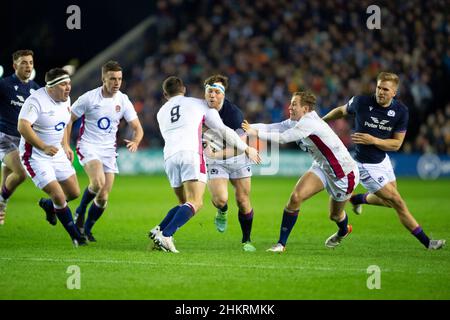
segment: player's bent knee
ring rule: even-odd
[[[213,201],[214,206],[218,208],[222,208],[227,204],[228,200],[226,197],[214,197],[212,203]]]

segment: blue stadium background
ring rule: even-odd
[[[365,23],[369,15],[366,11],[371,1],[240,1],[200,1],[162,0],[157,1],[114,1],[102,2],[86,1],[32,2],[4,1],[0,4],[1,37],[0,64],[4,69],[4,75],[12,74],[11,53],[18,49],[29,48],[35,51],[36,81],[42,85],[45,71],[53,67],[71,65],[76,69],[73,79],[73,101],[84,91],[100,85],[99,66],[109,59],[116,59],[125,67],[123,91],[127,93],[135,104],[145,130],[145,136],[139,158],[135,159],[126,153],[121,153],[120,161],[140,164],[144,161],[149,161],[141,171],[129,171],[124,167],[124,173],[158,172],[162,142],[156,121],[156,113],[163,102],[161,91],[162,80],[169,75],[174,74],[184,78],[190,95],[202,97],[202,80],[213,73],[223,73],[230,77],[230,87],[227,96],[239,105],[250,122],[273,122],[285,119],[289,99],[292,92],[304,89],[310,89],[319,96],[319,111],[323,114],[332,108],[343,104],[356,94],[373,92],[377,73],[385,69],[398,73],[401,78],[399,97],[410,108],[410,122],[405,142],[400,153],[394,156],[397,175],[436,178],[450,175],[450,103],[448,85],[450,81],[450,25],[447,15],[448,1],[380,1],[376,3],[381,9],[381,30],[368,30]],[[67,7],[74,4],[81,8],[81,30],[67,30]],[[333,127],[349,149],[353,148],[349,135],[352,129],[348,120],[334,122]],[[295,161],[289,162],[290,152],[295,146],[291,145],[283,149],[284,166],[295,166]],[[128,134],[125,126],[121,131],[122,138]],[[298,174],[296,170],[287,171]]]

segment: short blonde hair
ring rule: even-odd
[[[309,106],[309,111],[315,110],[317,100],[316,96],[312,93],[308,91],[305,91],[301,92],[295,92],[294,91],[293,96],[299,96],[300,98],[300,102],[302,106],[306,105]]]
[[[395,84],[396,87],[400,86],[399,85],[399,78],[397,74],[388,72],[382,72],[378,75],[377,79],[377,83],[379,81],[390,81]]]

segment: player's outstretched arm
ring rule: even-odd
[[[134,135],[132,140],[124,139],[124,140],[127,144],[126,146],[130,152],[136,152],[138,149],[140,143],[143,138],[144,134],[141,124],[138,118],[129,122],[129,124],[134,132]]]
[[[346,105],[342,106],[335,108],[325,115],[322,119],[326,122],[342,118],[347,116],[348,114]]]
[[[24,119],[19,119],[18,124],[18,130],[25,140],[34,147],[44,151],[44,153],[50,156],[54,156],[59,150],[59,149],[53,146],[46,145],[36,134],[32,128],[32,124],[28,121]]]

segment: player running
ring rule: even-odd
[[[348,217],[344,210],[345,205],[359,181],[359,174],[356,164],[342,142],[329,126],[315,113],[316,97],[310,92],[297,92],[293,94],[289,108],[290,118],[280,123],[268,124],[253,124],[243,123],[243,127],[249,136],[255,136],[261,139],[283,144],[296,141],[301,149],[309,152],[314,160],[312,166],[298,181],[284,210],[280,231],[280,236],[277,244],[267,250],[273,252],[284,252],[289,235],[297,220],[301,204],[325,188],[330,196],[330,219],[336,222],[338,230],[325,241],[325,246],[333,248],[339,245],[343,239],[352,232],[352,226],[348,224]]]
[[[82,122],[76,149],[79,160],[89,178],[90,184],[84,191],[80,204],[76,210],[76,223],[82,233],[91,243],[96,241],[92,233],[93,226],[99,220],[106,208],[109,194],[113,186],[115,174],[119,172],[117,165],[116,143],[118,127],[121,119],[124,118],[130,126],[133,132],[133,138],[126,141],[129,152],[136,152],[143,137],[143,131],[135,110],[127,95],[120,91],[122,80],[122,69],[118,62],[108,61],[102,68],[102,77],[103,85],[80,96],[72,107],[71,123],[68,129],[70,135],[72,125],[78,118],[82,118]],[[89,208],[86,222],[84,218],[89,203],[94,200]],[[51,205],[47,200],[42,206],[47,210]]]
[[[71,81],[68,73],[64,69],[55,68],[45,74],[46,87],[36,91],[25,101],[18,118],[18,130],[22,136],[19,147],[22,164],[37,187],[48,194],[55,214],[69,234],[75,246],[82,245],[86,243],[73,221],[72,214],[67,202],[78,197],[80,192],[76,175],[71,163],[73,153],[69,145],[66,127],[70,120],[70,101]]]
[[[390,207],[394,208],[402,224],[428,249],[441,249],[445,244],[446,240],[430,240],[412,215],[397,189],[396,179],[390,159],[386,152],[399,150],[404,140],[408,124],[408,109],[405,105],[395,98],[399,84],[399,78],[395,73],[382,72],[378,75],[375,95],[369,96],[354,96],[346,105],[335,108],[322,118],[326,121],[338,119],[350,115],[355,116],[355,132],[351,137],[356,146],[356,153],[355,157],[361,176],[361,183],[369,193],[353,195],[350,201],[353,206],[353,210],[359,215],[362,211],[362,204],[366,204]]]
[[[1,173],[2,175],[0,197],[0,225],[4,225],[5,219],[7,202],[19,185],[25,181],[26,177],[26,172],[20,163],[19,150],[20,135],[17,129],[19,113],[25,101],[35,90],[39,89],[38,85],[30,79],[34,65],[33,55],[33,51],[29,50],[20,50],[13,53],[13,66],[15,73],[9,77],[0,80],[0,160],[2,163]]]
[[[204,124],[219,134],[232,146],[236,146],[241,152],[245,152],[252,161],[259,163],[260,159],[257,151],[253,148],[247,146],[234,131],[224,125],[220,118],[217,110],[208,107],[207,103],[203,100],[189,97],[185,97],[186,89],[180,78],[172,76],[166,79],[163,84],[164,96],[168,101],[162,106],[157,115],[160,130],[165,142],[164,151],[165,170],[171,185],[178,199],[180,204],[171,209],[161,223],[150,231],[150,238],[154,239],[155,244],[165,251],[177,253],[173,240],[173,234],[193,217],[203,206],[203,197],[206,185],[207,175],[202,143],[202,129]]]
[[[242,235],[242,247],[244,251],[249,252],[257,251],[251,242],[251,234],[254,210],[251,205],[250,200],[251,181],[252,171],[251,161],[242,153],[236,156],[234,148],[224,148],[221,138],[210,135],[208,130],[204,136],[208,146],[206,150],[206,162],[208,170],[208,188],[212,196],[213,205],[218,209],[214,220],[216,227],[219,232],[225,232],[227,225],[228,195],[228,181],[230,181],[235,190],[235,198],[239,209],[238,218],[241,227]],[[228,78],[222,75],[214,75],[205,80],[204,84],[205,88],[205,99],[210,107],[217,110],[224,124],[238,133],[243,141],[246,141],[247,136],[241,127],[244,117],[240,109],[234,104],[225,98],[225,93],[228,87]]]

